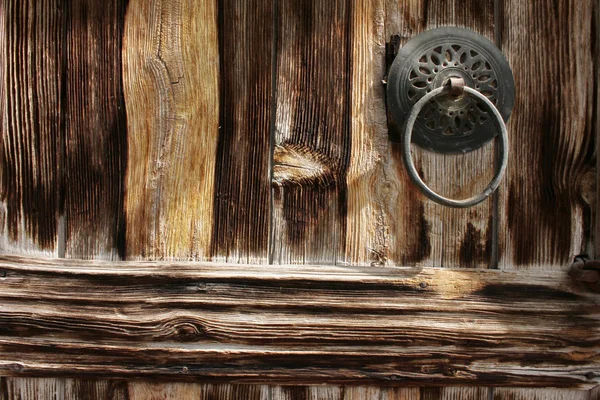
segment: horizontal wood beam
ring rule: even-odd
[[[574,286],[565,271],[504,271],[326,266],[262,266],[169,262],[112,262],[27,258],[0,256],[0,376],[61,376],[225,381],[237,383],[312,384],[444,385],[539,386],[590,388],[600,383],[600,296]]]

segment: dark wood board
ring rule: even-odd
[[[594,81],[596,77],[593,59],[594,44],[592,30],[597,2],[592,0],[551,2],[547,1],[525,2],[514,0],[505,0],[504,5],[504,22],[502,32],[502,48],[512,67],[516,85],[516,103],[509,125],[511,148],[510,163],[506,178],[500,191],[499,212],[499,255],[501,268],[558,268],[569,264],[575,256],[587,252],[591,241],[594,190],[593,183],[596,178],[594,115]]]
[[[351,23],[352,5],[350,0],[327,2],[317,0],[281,0],[279,4],[277,58],[277,103],[273,163],[273,264],[300,263],[325,263],[334,264],[345,243],[347,195],[345,178],[350,155],[350,100],[351,94],[350,75]]]
[[[56,256],[58,252],[58,223],[60,207],[59,189],[61,181],[59,167],[61,148],[61,135],[65,124],[63,112],[65,104],[61,84],[64,77],[63,52],[64,41],[63,28],[64,21],[60,0],[36,1],[25,4],[19,0],[2,0],[0,8],[2,16],[2,87],[1,143],[0,224],[0,247],[3,253],[40,253]]]
[[[64,158],[61,162],[61,172],[64,182],[65,253],[67,257],[117,259],[125,257],[125,218],[123,214],[124,181],[127,158],[126,112],[123,93],[121,52],[127,0],[90,1],[86,0],[64,1],[64,8],[66,47],[64,53],[66,67],[63,85],[65,108]]]
[[[271,146],[271,132],[273,104],[273,83],[274,9],[272,0],[221,0],[219,4],[220,16],[220,121],[215,178],[215,191],[212,242],[212,259],[216,261],[251,263],[269,263],[269,243],[271,187],[270,180]]]
[[[6,276],[0,279],[3,312],[0,317],[0,374],[25,376],[72,376],[141,377],[177,380],[207,380],[239,383],[304,384],[326,383],[347,384],[360,382],[382,385],[442,385],[544,386],[590,388],[598,383],[600,359],[599,297],[573,287],[565,271],[519,272],[417,268],[408,269],[313,266],[279,266],[277,270],[266,270],[263,266],[132,262],[128,263],[24,258],[3,256],[0,265]]]

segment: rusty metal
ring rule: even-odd
[[[462,96],[464,92],[465,84],[465,80],[459,77],[452,77],[447,81],[446,86],[449,90],[449,94],[455,96]]]
[[[571,266],[569,274],[577,283],[587,286],[591,290],[597,293],[600,293],[600,260],[590,260],[584,257],[577,257]]]

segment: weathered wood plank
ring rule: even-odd
[[[421,400],[419,388],[382,388],[382,395],[381,400]]]
[[[193,383],[161,383],[141,381],[133,381],[128,384],[128,399],[131,400],[202,400],[206,397],[202,397],[202,385]]]
[[[92,1],[75,0],[64,3],[66,46],[64,57],[67,67],[64,78],[65,108],[66,116],[65,151],[61,166],[64,182],[66,238],[66,257],[115,259],[124,256],[124,241],[123,188],[127,154],[126,118],[121,75],[121,48],[127,0]]]
[[[92,380],[66,379],[65,382],[64,399],[67,400],[128,400],[130,397],[127,384],[126,382],[117,380]]]
[[[494,392],[493,400],[590,400],[591,391],[581,391],[558,389],[520,389],[498,388]]]
[[[437,388],[422,388],[420,394],[420,400],[488,400],[490,395],[491,388],[481,388],[473,387],[475,388],[463,387],[439,387]]]
[[[596,36],[592,43],[595,43],[594,68],[596,72],[595,79],[595,121],[596,161],[595,193],[591,189],[588,196],[588,202],[592,205],[591,210],[594,217],[593,220],[595,224],[593,248],[588,252],[596,258],[600,258],[600,213],[598,209],[600,198],[600,157],[597,156],[600,154],[600,7],[596,3],[595,8],[594,25],[596,29],[592,34]],[[588,187],[593,188],[594,177],[590,177],[592,182],[588,183]]]
[[[592,218],[587,185],[594,181],[595,171],[594,153],[595,137],[592,127],[594,84],[592,24],[596,0],[550,2],[546,1],[530,2],[507,0],[504,4],[504,26],[502,30],[502,48],[512,66],[517,87],[515,108],[509,126],[511,147],[510,166],[500,195],[500,264],[502,268],[557,268],[571,262],[574,256],[585,252],[590,238]],[[552,62],[546,62],[548,54],[552,54]]]
[[[65,379],[41,378],[36,379],[32,378],[7,378],[4,390],[4,395],[7,400],[36,399],[52,399],[61,400],[65,399]]]
[[[493,205],[491,200],[469,210],[458,210],[442,207],[424,198],[405,173],[399,145],[386,144],[389,140],[382,122],[386,119],[382,105],[383,88],[379,84],[384,74],[383,58],[384,44],[393,35],[400,35],[402,44],[415,35],[425,30],[447,25],[463,26],[474,30],[494,40],[494,4],[493,0],[448,1],[442,2],[389,0],[357,2],[356,28],[354,37],[353,90],[353,145],[349,179],[348,232],[363,232],[349,238],[347,259],[351,262],[377,262],[418,265],[488,267],[492,264],[493,232]],[[454,197],[463,198],[484,188],[492,177],[494,161],[494,146],[490,144],[479,150],[461,156],[445,156],[432,153],[413,147],[415,162],[425,180],[435,191]]]
[[[272,388],[272,400],[419,400],[419,388],[386,388],[361,386],[357,387],[347,386],[309,386],[283,387],[277,386]]]
[[[311,384],[375,383],[383,385],[472,385],[585,387],[596,386],[600,372],[600,320],[597,311],[600,300],[597,294],[579,293],[570,283],[565,271],[518,272],[318,266],[280,266],[275,270],[265,270],[262,266],[164,263],[109,263],[96,261],[28,259],[2,256],[0,270],[5,271],[0,294],[0,374],[62,376],[68,375],[126,377],[158,377],[176,380],[197,379],[225,380],[236,383]]]
[[[315,0],[280,0],[279,33],[277,61],[277,107],[273,173],[274,194],[273,205],[273,264],[298,263],[335,263],[345,244],[346,206],[346,176],[350,153],[350,98],[351,94],[350,75],[350,58],[351,2],[347,0],[331,2]]]
[[[216,185],[212,244],[213,259],[219,261],[251,263],[267,263],[269,258],[270,196],[271,128],[273,95],[273,38],[274,12],[272,0],[222,0],[220,4],[221,98],[221,118],[215,181]]]
[[[270,387],[266,386],[252,385],[219,385],[207,384],[202,386],[202,393],[201,400],[273,400],[270,396]]]
[[[64,102],[61,98],[61,82],[64,74],[61,54],[63,50],[63,20],[59,0],[39,1],[31,2],[25,5],[20,0],[1,0],[3,46],[1,50],[3,87],[2,96],[2,123],[0,205],[0,248],[2,252],[37,253],[56,256],[58,251],[59,186],[61,181],[58,170],[61,148],[61,140],[64,124],[62,113]]]
[[[206,258],[210,256],[211,234],[213,219],[214,182],[219,122],[219,57],[216,1],[173,0],[169,1],[131,0],[127,11],[123,47],[124,88],[127,112],[128,150],[125,205],[127,220],[126,248],[128,258]]]

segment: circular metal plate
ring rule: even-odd
[[[449,78],[454,77],[464,78],[466,85],[482,93],[496,106],[505,121],[509,119],[514,103],[514,80],[509,64],[497,47],[485,37],[466,29],[453,27],[446,27],[427,31],[415,37],[402,47],[394,61],[388,75],[387,96],[391,114],[398,126],[405,127],[405,119],[416,102],[429,92],[444,85]],[[423,148],[442,153],[465,153],[479,148],[496,136],[498,131],[486,107],[471,96],[455,97],[449,95],[430,101],[420,114],[414,128],[413,137],[414,142]]]

